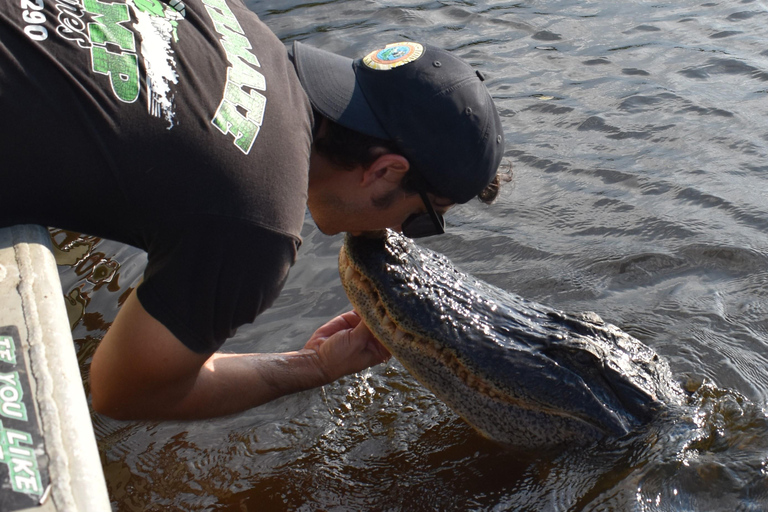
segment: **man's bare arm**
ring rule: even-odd
[[[134,291],[129,297],[94,355],[91,370],[91,388],[94,409],[98,412],[119,419],[196,419],[227,415],[243,411],[282,396],[326,384],[344,375],[356,372],[386,360],[390,356],[353,312],[335,318],[316,331],[303,350],[277,354],[197,354],[186,347],[167,329],[144,310]]]

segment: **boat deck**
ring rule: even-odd
[[[111,509],[65,307],[63,295],[47,228],[26,225],[0,229],[0,509],[4,512],[27,511],[107,511]]]

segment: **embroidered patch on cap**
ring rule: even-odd
[[[423,54],[424,49],[421,44],[413,42],[400,42],[387,45],[384,49],[375,50],[362,59],[364,63],[369,68],[380,70],[388,70],[417,60]]]

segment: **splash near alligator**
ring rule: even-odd
[[[422,248],[403,236],[389,230],[384,237],[375,238],[347,236],[339,257],[340,278],[351,302],[378,340],[425,386],[485,437],[512,447],[529,450],[588,443],[607,437],[618,438],[651,421],[662,412],[684,403],[684,392],[673,378],[667,362],[638,340],[590,312],[574,316],[525,299],[477,279],[457,269],[444,255]]]

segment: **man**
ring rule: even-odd
[[[386,360],[388,356],[353,311],[337,317],[317,330],[301,351],[279,354],[226,354],[215,352],[240,325],[250,322],[275,300],[297,255],[306,204],[322,233],[362,232],[392,228],[417,236],[443,232],[442,214],[452,205],[489,191],[504,148],[500,120],[478,72],[445,51],[416,43],[398,43],[354,61],[297,43],[290,59],[280,41],[238,0],[114,0],[28,0],[0,5],[0,145],[2,180],[0,226],[35,222],[116,240],[147,250],[148,262],[141,285],[129,295],[93,358],[90,377],[94,409],[116,418],[186,419],[233,414],[283,395],[321,385]]]

